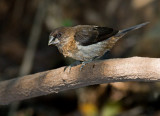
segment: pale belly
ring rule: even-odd
[[[107,42],[103,41],[104,42],[101,42],[87,46],[82,46],[78,45],[78,51],[76,53],[72,54],[70,54],[70,57],[74,58],[74,59],[82,61],[86,61],[91,60],[96,57],[100,57],[104,55],[105,52],[109,51],[109,49],[107,49]]]

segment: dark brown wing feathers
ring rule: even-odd
[[[85,46],[97,43],[98,42],[103,41],[109,38],[114,35],[119,31],[115,30],[111,29],[113,28],[104,27],[88,26],[84,26],[82,27],[78,27],[74,37],[76,38],[74,39],[78,42],[80,43],[78,44]]]

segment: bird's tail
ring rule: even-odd
[[[126,29],[121,30],[114,36],[120,37],[118,36],[123,36],[124,35],[130,31],[132,31],[140,28],[144,26],[150,22],[146,22],[135,26],[130,27]]]

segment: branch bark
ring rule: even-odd
[[[159,81],[160,79],[160,59],[158,58],[148,58],[136,57],[132,57],[130,58],[114,59],[99,61],[97,61],[87,64],[82,71],[78,70],[80,69],[80,65],[73,67],[69,73],[67,70],[64,73],[64,67],[34,74],[28,75],[21,77],[5,81],[0,82],[0,105],[3,105],[8,104],[12,102],[26,99],[38,96],[46,95],[52,93],[57,93],[61,91],[78,88],[90,85],[106,83],[115,82],[136,81]]]

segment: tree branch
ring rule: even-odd
[[[12,102],[26,99],[38,96],[45,95],[52,93],[57,93],[61,91],[78,88],[90,85],[106,83],[115,82],[136,81],[159,81],[160,79],[160,59],[156,58],[147,58],[137,57],[134,57],[130,58],[118,59],[114,59],[99,61],[93,62],[89,64],[86,65],[82,71],[78,70],[80,69],[80,65],[71,68],[71,70],[69,74],[67,69],[64,73],[64,67],[63,67],[56,69],[38,73],[17,78],[5,81],[0,82],[0,105],[3,105],[8,104]]]

